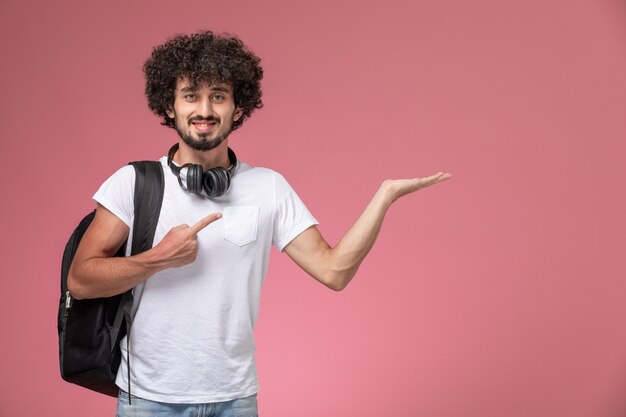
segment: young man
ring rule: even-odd
[[[374,243],[387,209],[399,197],[450,178],[450,174],[439,173],[425,178],[385,181],[356,222],[335,247],[330,247],[316,228],[316,221],[283,177],[271,169],[252,167],[238,160],[228,145],[230,131],[240,127],[255,109],[262,107],[260,83],[263,73],[259,60],[238,38],[202,32],[188,36],[178,36],[155,48],[144,66],[149,107],[179,134],[179,141],[161,161],[165,175],[164,198],[152,249],[139,255],[122,258],[111,257],[132,233],[133,213],[134,168],[123,167],[105,182],[94,196],[97,206],[95,219],[81,241],[68,278],[69,289],[76,299],[109,296],[134,289],[133,321],[130,353],[131,363],[132,407],[128,403],[128,394],[121,389],[118,404],[118,415],[160,415],[189,415],[202,412],[225,416],[257,416],[256,395],[258,387],[254,353],[253,329],[258,313],[261,282],[266,271],[271,245],[276,246],[319,282],[336,291],[345,289]],[[121,344],[123,359],[117,379],[119,387],[128,387],[125,339]]]

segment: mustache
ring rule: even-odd
[[[220,118],[215,116],[204,117],[198,116],[194,116],[196,117],[193,117],[188,120],[188,124],[190,124],[196,121],[203,122],[209,122],[220,123]]]

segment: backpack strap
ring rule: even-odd
[[[159,161],[141,161],[129,163],[135,167],[136,176],[134,200],[135,213],[133,229],[133,237],[131,255],[135,255],[152,248],[155,233],[162,204],[164,188],[164,176],[162,166]]]
[[[163,198],[164,184],[164,177],[161,163],[157,161],[140,161],[128,163],[134,166],[136,174],[134,197],[134,219],[131,255],[135,255],[144,252],[152,247]],[[122,324],[125,309],[129,311],[132,306],[132,290],[124,294],[116,315],[111,338],[112,350],[116,348],[115,344]]]
[[[135,170],[134,211],[133,238],[131,244],[131,256],[139,254],[152,248],[153,242],[162,204],[164,189],[164,176],[161,163],[157,161],[138,161],[129,163]],[[122,325],[122,320],[126,321],[128,386],[129,400],[130,405],[130,347],[131,313],[133,302],[132,289],[123,294],[117,311],[112,332],[112,350],[116,348],[115,343]]]

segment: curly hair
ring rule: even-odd
[[[263,70],[258,57],[244,45],[242,41],[232,34],[217,35],[210,31],[204,31],[189,35],[175,35],[162,44],[153,48],[152,53],[143,66],[146,82],[145,92],[149,107],[156,115],[163,117],[162,125],[175,128],[175,120],[165,113],[173,108],[177,81],[184,77],[194,86],[203,83],[230,83],[233,87],[235,105],[243,111],[242,115],[238,120],[233,122],[233,130],[239,128],[254,110],[263,107],[260,82],[263,76]]]

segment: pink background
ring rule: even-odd
[[[626,220],[626,134],[626,5],[618,0],[444,1],[278,1],[198,2],[130,1],[124,2],[0,0],[0,133],[4,156],[1,190],[2,318],[0,416],[113,416],[116,401],[63,382],[58,371],[56,322],[60,258],[66,240],[80,217],[92,208],[91,195],[108,175],[130,160],[158,158],[176,139],[174,131],[161,127],[144,102],[141,66],[153,47],[172,34],[205,28],[236,33],[264,59],[264,107],[230,141],[242,160],[278,170],[286,176],[321,223],[321,231],[333,244],[345,233],[384,178],[428,175],[442,169],[454,173],[453,180],[398,201],[390,210],[378,242],[353,283],[341,294],[326,289],[300,271],[286,256],[273,253],[257,329],[261,416],[606,417],[626,416]]]

